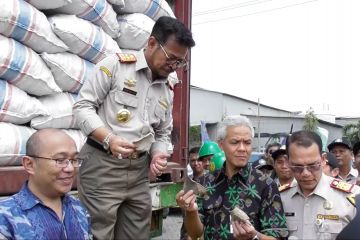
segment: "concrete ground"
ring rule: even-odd
[[[170,209],[169,215],[164,219],[163,220],[163,231],[162,236],[156,237],[157,238],[152,238],[152,240],[179,240],[180,238],[180,229],[183,221],[181,213],[182,212],[178,209]]]

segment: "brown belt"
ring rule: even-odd
[[[94,140],[88,137],[86,143],[91,146],[101,151],[106,153],[111,154],[111,152],[104,149],[103,146]],[[148,152],[133,152],[132,154],[128,156],[128,159],[137,159],[143,157]]]

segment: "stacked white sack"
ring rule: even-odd
[[[63,15],[62,14],[49,17],[49,21],[52,25],[53,29],[57,36],[59,36],[65,43],[69,48],[71,52],[93,63],[97,63],[108,55],[120,52],[120,50],[116,42],[99,27],[94,25],[88,21],[79,18],[74,15]]]
[[[27,123],[32,119],[37,116],[44,115],[48,115],[48,114],[44,106],[41,104],[39,100],[34,97],[29,96],[27,93],[13,85],[8,83],[4,80],[0,80],[0,122],[7,122],[15,124],[23,124]]]
[[[57,94],[40,97],[38,98],[45,107],[48,112],[49,112],[49,116],[40,116],[36,117],[31,120],[31,127],[36,129],[51,128],[62,128],[66,129],[73,128],[78,129],[74,115],[72,109],[73,105],[76,101],[77,95],[69,93],[61,93]]]
[[[151,33],[153,27],[156,22],[144,14],[138,13],[134,13],[131,14],[118,15],[118,21],[120,25],[121,35],[116,40],[118,44],[121,49],[128,49],[139,50],[145,47],[148,39]]]
[[[28,3],[21,0],[9,0],[5,1],[0,1],[0,33],[5,36],[12,38],[31,48],[35,51],[40,53],[43,52],[53,53],[64,52],[68,50],[68,47],[54,34],[48,21],[45,15]]]
[[[116,14],[113,9],[111,5],[105,0],[72,0],[72,3],[69,4],[55,10],[53,12],[68,14],[73,14],[83,19],[91,22],[99,26],[108,34],[113,38],[115,38],[119,36],[120,29],[118,23],[116,19]]]
[[[120,9],[124,7],[125,5],[124,0],[108,0],[109,3],[115,5]]]
[[[61,53],[53,54],[43,53],[41,56],[46,63],[50,69],[58,86],[65,92],[77,93],[85,82],[91,78],[93,69],[95,65],[92,63],[83,59],[76,55],[69,53]]]
[[[63,131],[67,134],[73,139],[76,144],[77,149],[80,153],[80,151],[82,147],[85,143],[86,139],[86,136],[79,130],[67,129],[63,129]]]
[[[12,39],[4,37],[0,35],[0,78],[5,80],[30,94],[39,96],[61,92],[61,89],[56,84],[50,71],[40,56],[31,49]]]
[[[8,166],[21,165],[21,156],[25,154],[26,150],[26,143],[29,138],[35,131],[34,129],[24,126],[15,125],[10,123],[0,122],[0,166]]]
[[[34,0],[24,0],[29,3],[35,7],[40,10],[53,9],[62,7],[72,2],[71,0]]]
[[[172,11],[168,3],[164,0],[124,0],[124,7],[120,7],[115,5],[113,5],[114,10],[119,14],[138,13],[142,13],[146,15],[156,21],[158,19],[162,16],[167,16],[175,18],[175,16]]]

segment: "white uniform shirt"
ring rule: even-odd
[[[345,198],[350,194],[334,188],[330,186],[334,178],[322,174],[321,178],[313,193],[306,197],[302,194],[299,186],[287,189],[286,191],[281,192],[281,197],[287,221],[288,228],[291,239],[335,239],[340,232],[356,215],[356,208]],[[356,193],[360,193],[360,187],[354,185],[351,192]]]

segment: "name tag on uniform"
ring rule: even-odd
[[[339,220],[339,216],[337,215],[331,215],[317,214],[317,219],[321,219],[334,220]]]
[[[288,217],[294,217],[295,216],[295,212],[285,212],[285,216]]]
[[[130,94],[131,94],[135,96],[137,95],[137,92],[128,88],[125,88],[124,86],[123,91]]]

